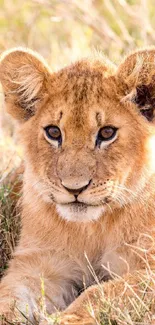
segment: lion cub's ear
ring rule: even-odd
[[[134,103],[147,120],[151,121],[155,121],[155,47],[144,50],[140,50],[128,56],[120,66],[119,66],[116,78],[117,78],[118,83],[122,99],[122,101],[130,101]]]
[[[46,90],[46,85],[50,76],[50,71],[43,59],[33,51],[19,48],[8,51],[3,53],[0,60],[0,81],[2,85],[4,91],[5,99],[7,110],[13,117],[20,121],[23,121],[28,119],[35,114],[37,108],[43,100],[47,91]]]

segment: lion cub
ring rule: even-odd
[[[23,313],[29,320],[34,322],[41,309],[42,293],[44,285],[44,302],[48,315],[62,310],[60,324],[96,324],[100,304],[101,286],[95,284],[96,277],[102,284],[105,297],[114,298],[121,294],[126,300],[130,292],[125,287],[126,280],[136,290],[136,294],[141,294],[140,286],[141,276],[154,271],[155,263],[153,256],[155,249],[155,210],[154,206],[155,184],[155,134],[154,119],[155,97],[155,48],[138,51],[132,54],[116,69],[108,60],[81,60],[57,72],[53,73],[41,57],[32,51],[18,48],[2,54],[0,65],[0,79],[4,92],[7,111],[19,122],[19,136],[24,149],[25,166],[22,205],[22,229],[20,239],[7,273],[0,285],[0,314],[4,316],[2,322],[19,320]],[[94,316],[92,316],[86,307],[88,300],[94,307]],[[89,288],[81,294],[85,287]]]

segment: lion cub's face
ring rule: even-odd
[[[27,169],[28,180],[37,191],[38,196],[50,204],[54,202],[61,217],[71,221],[85,221],[96,220],[104,213],[131,203],[141,190],[144,185],[148,155],[146,147],[150,125],[135,107],[135,103],[121,102],[118,92],[116,78],[108,76],[107,67],[90,62],[82,61],[51,75],[46,76],[40,87],[32,84],[35,80],[31,79],[31,84],[23,84],[17,92],[18,100],[14,97],[9,97],[5,90],[8,108],[13,99],[15,103],[14,111],[20,109],[26,115],[19,118],[28,119],[21,126],[20,135],[24,144]],[[26,98],[31,95],[26,107]]]
[[[144,145],[143,118],[123,104],[116,98],[110,98],[106,93],[106,89],[108,80],[104,80],[104,74],[89,69],[83,61],[79,67],[75,65],[55,76],[53,83],[53,88],[47,99],[36,115],[26,122],[21,134],[25,142],[28,162],[35,173],[34,183],[40,182],[33,186],[42,194],[43,199],[50,203],[55,202],[59,213],[63,218],[74,221],[85,221],[96,220],[106,211],[110,212],[113,208],[127,204],[134,199],[141,183],[141,177],[143,167]],[[112,93],[115,85],[112,83],[110,87]]]

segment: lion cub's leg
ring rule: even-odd
[[[4,315],[7,321],[12,321],[17,318],[18,320],[24,317],[30,319],[31,321],[43,313],[47,313],[50,314],[59,310],[63,310],[74,300],[77,295],[77,293],[72,284],[70,283],[68,265],[63,257],[58,257],[50,252],[38,253],[40,254],[35,253],[30,255],[25,256],[23,255],[15,257],[11,264],[8,274],[4,277],[0,286],[0,316]]]
[[[132,309],[134,314],[135,312],[134,306],[140,306],[137,308],[143,308],[151,305],[153,315],[155,312],[155,308],[153,303],[155,296],[155,262],[154,255],[155,257],[154,232],[152,236],[145,234],[140,236],[138,241],[130,246],[121,247],[115,251],[117,257],[120,253],[120,263],[120,267],[122,268],[121,260],[124,261],[124,265],[128,263],[128,270],[123,269],[123,276],[119,275],[119,268],[116,259],[114,259],[114,254],[109,254],[109,259],[113,256],[112,267],[112,272],[115,271],[118,275],[114,279],[104,283],[103,282],[99,285],[94,285],[85,290],[60,316],[60,320],[59,324],[63,325],[66,324],[74,325],[82,324],[93,325],[100,324],[100,318],[104,312],[110,318],[117,314],[117,309],[122,310],[122,303],[128,311],[132,318]],[[104,264],[108,259],[108,253],[103,260]],[[127,257],[131,256],[127,262]],[[126,261],[125,258],[125,250],[126,252]],[[115,265],[116,269],[113,269]]]

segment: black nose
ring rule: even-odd
[[[87,189],[87,188],[89,185],[91,181],[88,181],[90,182],[86,185],[82,187],[76,189],[72,188],[69,188],[65,186],[64,187],[68,192],[72,194],[76,197],[82,192]]]

